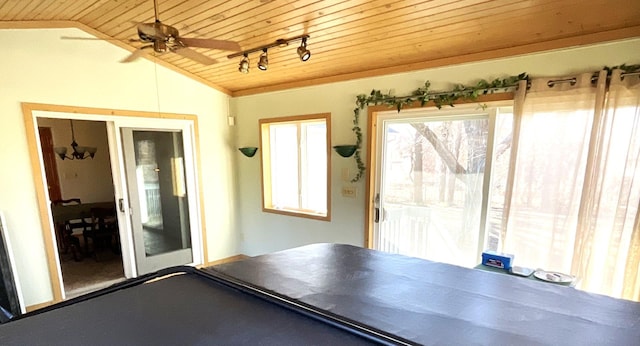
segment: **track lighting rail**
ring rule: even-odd
[[[304,34],[306,35],[302,35],[286,39],[279,39],[272,43],[265,45],[260,46],[232,54],[227,56],[228,59],[236,58],[237,57],[246,56],[252,53],[261,52],[267,49],[275,47],[283,47],[288,46],[291,42],[300,41],[306,41],[311,36]]]

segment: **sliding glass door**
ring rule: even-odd
[[[159,128],[137,127],[119,127],[122,144],[128,205],[129,220],[131,224],[134,257],[137,275],[148,273],[165,267],[195,263],[200,263],[200,230],[198,222],[194,166],[191,130],[187,124],[174,124]]]
[[[493,143],[493,129],[496,109],[457,109],[452,111],[385,113],[380,114],[377,119],[379,159],[377,163],[373,242],[374,249],[471,267],[478,262],[480,252],[485,247],[488,194],[488,180],[491,163],[487,158]]]

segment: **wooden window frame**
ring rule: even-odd
[[[331,151],[331,113],[319,113],[315,114],[259,119],[259,132],[261,147],[261,180],[262,202],[262,211],[276,214],[306,218],[325,221],[331,221]],[[317,121],[321,121],[324,120],[326,125],[326,179],[327,183],[326,190],[326,215],[322,215],[314,212],[301,209],[278,209],[274,208],[270,205],[272,200],[271,177],[270,146],[270,139],[269,126],[281,124],[300,124],[304,122]],[[300,163],[298,166],[300,173]],[[300,147],[297,152],[300,153]],[[297,141],[300,142],[300,137]]]

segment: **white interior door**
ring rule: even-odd
[[[192,129],[190,122],[175,120],[155,120],[152,128],[147,124],[141,126],[129,121],[117,121],[115,128],[122,145],[121,160],[124,173],[124,191],[121,211],[127,215],[131,231],[129,239],[133,253],[132,259],[135,264],[135,275],[140,275],[171,266],[202,263],[199,220]]]

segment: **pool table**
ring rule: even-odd
[[[314,244],[202,269],[187,267],[169,268],[21,316],[0,326],[0,345],[211,345],[362,345],[366,344],[437,345],[638,345],[640,341],[640,303],[591,294],[568,287],[548,284],[520,278],[339,244]]]

